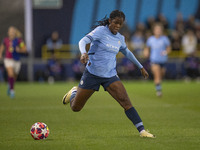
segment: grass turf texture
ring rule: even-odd
[[[190,149],[195,150],[200,149],[200,84],[193,82],[189,83],[179,82],[163,82],[163,88],[164,94],[162,98],[157,98],[155,95],[154,87],[152,82],[134,81],[130,82],[123,82],[125,86],[133,104],[138,111],[144,123],[145,127],[158,137],[155,139],[140,138],[136,129],[125,115],[123,110],[120,106],[108,93],[103,91],[103,87],[99,92],[94,93],[81,112],[77,113],[72,112],[69,106],[63,106],[61,102],[62,96],[73,86],[78,83],[57,83],[53,85],[34,83],[16,83],[16,98],[12,100],[6,94],[7,85],[0,83],[0,150],[28,150],[37,149],[79,150],[126,150],[130,149],[139,150],[149,149],[156,150],[186,150]],[[29,132],[32,124],[39,121],[46,123],[50,130],[50,136],[45,140],[36,141],[32,138]]]

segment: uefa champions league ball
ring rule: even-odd
[[[35,140],[39,140],[46,139],[47,138],[49,134],[49,130],[48,126],[44,123],[40,122],[36,122],[38,123],[33,124],[30,131],[31,135]]]

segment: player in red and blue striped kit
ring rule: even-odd
[[[17,76],[19,73],[21,65],[20,58],[20,53],[25,53],[26,51],[26,47],[22,39],[21,38],[21,34],[15,27],[11,26],[8,30],[8,37],[4,38],[2,43],[0,47],[0,60],[2,57],[3,52],[5,49],[5,54],[4,63],[8,76],[8,90],[7,92],[10,97],[13,98],[15,97],[14,86],[15,81],[17,78]]]

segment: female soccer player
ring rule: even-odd
[[[162,24],[156,23],[153,28],[154,36],[149,37],[146,44],[146,48],[144,50],[144,55],[145,57],[149,57],[150,54],[150,58],[151,68],[154,78],[154,82],[156,89],[156,94],[158,97],[162,96],[162,90],[161,83],[162,79],[165,74],[165,69],[164,67],[168,57],[167,57],[171,50],[170,43],[169,39],[165,36],[163,34],[163,28]]]
[[[116,68],[116,56],[119,51],[121,52],[129,59],[135,64],[136,64],[141,71],[142,75],[147,79],[149,75],[146,71],[127,47],[125,43],[124,36],[117,32],[122,26],[125,20],[125,16],[124,13],[118,10],[111,11],[110,18],[105,18],[97,23],[100,23],[95,29],[80,40],[79,44],[79,48],[82,55],[81,56],[80,60],[83,64],[87,64],[87,65],[79,84],[79,87],[74,87],[66,94],[64,96],[62,100],[64,104],[70,103],[71,109],[76,112],[81,110],[89,98],[94,92],[99,90],[100,85],[104,86],[105,91],[108,91],[111,96],[123,107],[127,116],[133,123],[136,127],[139,132],[141,137],[147,137],[154,138],[155,136],[145,130],[141,119],[134,107],[133,107],[125,89],[122,83],[117,75]],[[85,47],[87,43],[91,43],[90,48],[87,54]]]
[[[21,65],[20,58],[20,53],[25,53],[26,51],[26,47],[22,39],[21,38],[21,34],[15,27],[11,26],[8,30],[8,37],[4,38],[3,42],[0,46],[0,58],[1,60],[4,49],[6,50],[5,55],[4,63],[8,76],[8,90],[7,92],[11,99],[15,97],[14,86],[15,81],[20,70]]]

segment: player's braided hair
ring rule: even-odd
[[[115,10],[111,12],[109,17],[108,19],[107,16],[107,15],[102,19],[98,21],[96,21],[97,25],[96,25],[92,28],[95,28],[99,26],[104,26],[109,25],[109,18],[112,20],[113,19],[117,17],[122,18],[123,18],[124,22],[125,20],[125,15],[122,11],[116,10]]]

